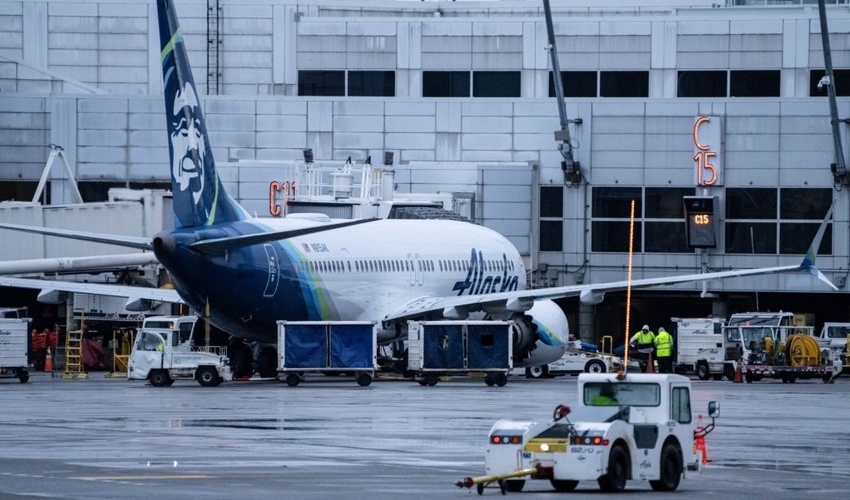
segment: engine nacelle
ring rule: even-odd
[[[523,314],[516,314],[510,319],[514,324],[514,367],[537,366],[542,366],[557,360],[564,354],[569,336],[569,329],[566,316],[561,308],[551,300],[537,300],[533,307]]]

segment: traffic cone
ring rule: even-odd
[[[705,464],[712,461],[708,458],[707,451],[707,447],[704,435],[701,431],[703,430],[702,421],[702,415],[700,415],[698,420],[699,424],[696,428],[696,436],[694,441],[693,452],[701,454],[701,463]]]
[[[733,381],[733,383],[743,383],[742,370],[741,365],[742,364],[738,363],[737,364]]]
[[[52,372],[53,370],[53,362],[52,358],[51,349],[48,347],[47,349],[44,366],[44,372]]]
[[[649,352],[645,373],[654,373],[654,363],[651,352],[650,354]]]

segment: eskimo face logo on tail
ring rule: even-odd
[[[465,280],[456,282],[453,287],[453,291],[458,291],[458,296],[465,294],[470,295],[475,295],[517,290],[518,286],[518,275],[508,276],[508,261],[505,254],[502,255],[501,274],[489,275],[485,275],[485,261],[483,257],[483,253],[473,248],[471,254],[467,275]]]
[[[192,85],[184,81],[183,88],[178,87],[173,99],[172,114],[169,127],[169,135],[171,151],[171,172],[174,184],[182,192],[190,190],[195,204],[199,203],[204,187],[204,163],[206,155],[206,143],[203,132],[200,115],[199,101]]]

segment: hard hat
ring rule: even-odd
[[[643,324],[642,330],[648,331],[649,330],[649,326],[645,324],[644,326]]]
[[[664,327],[659,327],[659,332],[663,332],[665,331]]]

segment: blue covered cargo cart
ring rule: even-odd
[[[511,323],[504,321],[467,320],[459,321],[440,320],[442,321],[408,321],[408,368],[421,385],[435,386],[440,376],[454,374],[467,374],[471,372],[484,372],[487,386],[504,386],[507,382],[507,376],[512,368],[512,345]]]
[[[278,321],[278,379],[286,381],[289,386],[297,386],[307,372],[318,372],[326,374],[354,374],[357,383],[362,386],[368,386],[371,382],[377,365],[377,326],[371,322],[304,322]]]

